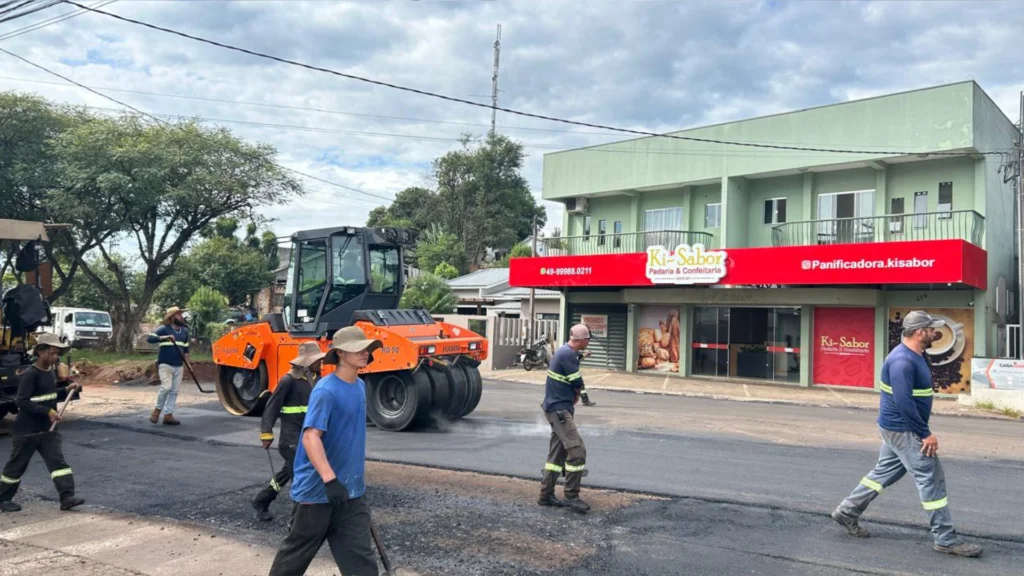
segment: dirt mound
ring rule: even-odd
[[[105,385],[129,383],[159,383],[159,378],[156,371],[156,363],[132,360],[100,365],[84,360],[75,363],[73,369],[77,374],[77,379],[85,385]],[[202,382],[215,382],[216,367],[213,363],[197,362],[192,364],[197,377]],[[191,375],[185,374],[185,380],[191,380]]]

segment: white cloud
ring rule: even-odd
[[[663,131],[974,78],[1014,120],[1024,64],[1012,48],[1024,23],[1024,14],[999,2],[590,2],[582,1],[508,2],[223,2],[140,2],[123,0],[105,8],[111,12],[316,65],[486,103],[489,92],[495,23],[502,23],[501,105],[533,112],[626,127]],[[307,130],[226,123],[238,136],[276,145],[283,165],[376,194],[391,196],[406,186],[422,185],[431,159],[455,147],[461,133],[485,134],[490,111],[387,89],[251,57],[96,15],[86,15],[1,42],[5,48],[89,85],[351,112],[356,116],[120,93],[110,94],[146,111],[256,123],[301,126]],[[362,224],[377,200],[308,180],[306,199],[268,212],[281,235],[310,225]],[[539,199],[543,156],[553,146],[571,147],[616,140],[595,131],[498,113],[501,130],[527,144],[526,176]],[[0,89],[30,90],[59,101],[108,108],[114,104],[80,89],[0,79]],[[0,76],[52,81],[50,77],[0,54]],[[0,26],[1,34],[68,10],[62,6]],[[365,114],[469,123],[475,126],[369,117]],[[561,224],[561,206],[546,203],[551,228]],[[409,138],[341,133],[337,131],[401,134]]]

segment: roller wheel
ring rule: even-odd
[[[427,378],[430,383],[432,393],[432,397],[430,413],[433,418],[439,418],[444,419],[446,413],[449,409],[451,394],[451,384],[445,373],[441,370],[430,367],[424,367],[417,371],[417,374],[421,373]]]
[[[261,362],[257,369],[246,369],[219,365],[217,387],[217,392],[223,406],[232,414],[258,417],[261,416],[267,399],[268,382],[267,369],[265,363]]]
[[[465,373],[460,367],[456,366],[452,368],[445,367],[444,372],[448,376],[452,386],[452,393],[450,406],[446,414],[447,419],[453,421],[458,420],[462,416],[470,398],[470,392],[468,379]]]
[[[477,408],[482,397],[482,377],[478,368],[468,366],[464,364],[458,367],[465,372],[470,392],[466,407],[461,416],[462,417],[468,416]]]
[[[400,431],[411,428],[419,420],[424,418],[424,412],[429,412],[430,400],[430,385],[428,379],[416,378],[408,371],[375,373],[367,377],[367,412],[372,422],[381,430]]]
[[[0,406],[0,420],[7,416],[9,412],[9,408],[5,406]]]

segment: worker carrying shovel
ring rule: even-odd
[[[180,421],[173,416],[178,392],[183,377],[184,363],[190,363],[189,350],[189,335],[183,314],[186,310],[175,306],[167,309],[161,326],[153,333],[148,335],[147,342],[151,344],[159,344],[157,369],[161,385],[157,397],[155,405],[149,419],[151,423],[156,424],[160,421],[160,416],[163,412],[163,425],[179,425]]]
[[[55,371],[58,366],[61,353],[70,347],[53,334],[46,333],[38,335],[36,346],[28,353],[36,358],[35,363],[23,372],[20,378],[16,401],[19,411],[13,425],[13,442],[10,457],[0,476],[0,512],[18,512],[22,507],[12,501],[20,486],[21,478],[35,453],[39,451],[50,474],[59,495],[61,510],[69,510],[84,503],[83,499],[75,496],[75,488],[72,470],[64,458],[61,435],[53,429],[61,417],[56,408],[61,396],[69,396],[80,388],[80,384],[72,383],[63,391],[58,391]]]
[[[252,502],[260,521],[271,521],[273,517],[268,508],[292,477],[295,456],[307,410],[309,399],[314,384],[313,377],[319,376],[324,354],[316,342],[304,342],[299,347],[297,357],[290,361],[291,369],[280,379],[274,392],[268,401],[262,417],[260,439],[265,449],[269,450],[274,440],[273,428],[279,417],[281,421],[280,436],[278,443],[278,450],[285,462],[283,467],[270,479],[269,486],[262,489]]]
[[[544,468],[539,503],[543,506],[567,506],[578,512],[584,513],[591,509],[589,505],[578,497],[586,461],[586,448],[574,422],[574,406],[580,399],[583,382],[578,353],[583,352],[589,344],[591,334],[587,325],[579,324],[571,328],[569,342],[555,351],[550,362],[545,387],[545,397],[541,406],[551,427],[549,454]],[[564,473],[566,478],[564,490],[565,501],[555,498],[555,488],[558,478]]]

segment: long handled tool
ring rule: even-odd
[[[216,390],[204,390],[201,386],[198,379],[194,373],[190,364],[184,357],[176,341],[173,344],[174,349],[176,350],[183,363],[187,369],[199,391],[205,394],[212,394],[216,393]]]
[[[277,473],[273,461],[269,447],[265,451],[267,452],[271,473],[271,478],[275,478]]]
[[[52,432],[54,431],[59,421],[66,409],[72,401],[72,396],[78,393],[80,388],[76,386],[68,395],[65,401],[61,406],[58,411],[58,419],[51,424],[49,431]]]
[[[382,544],[375,523],[371,516],[370,523],[370,531],[385,570],[385,575],[392,576],[394,573],[386,551]]]

